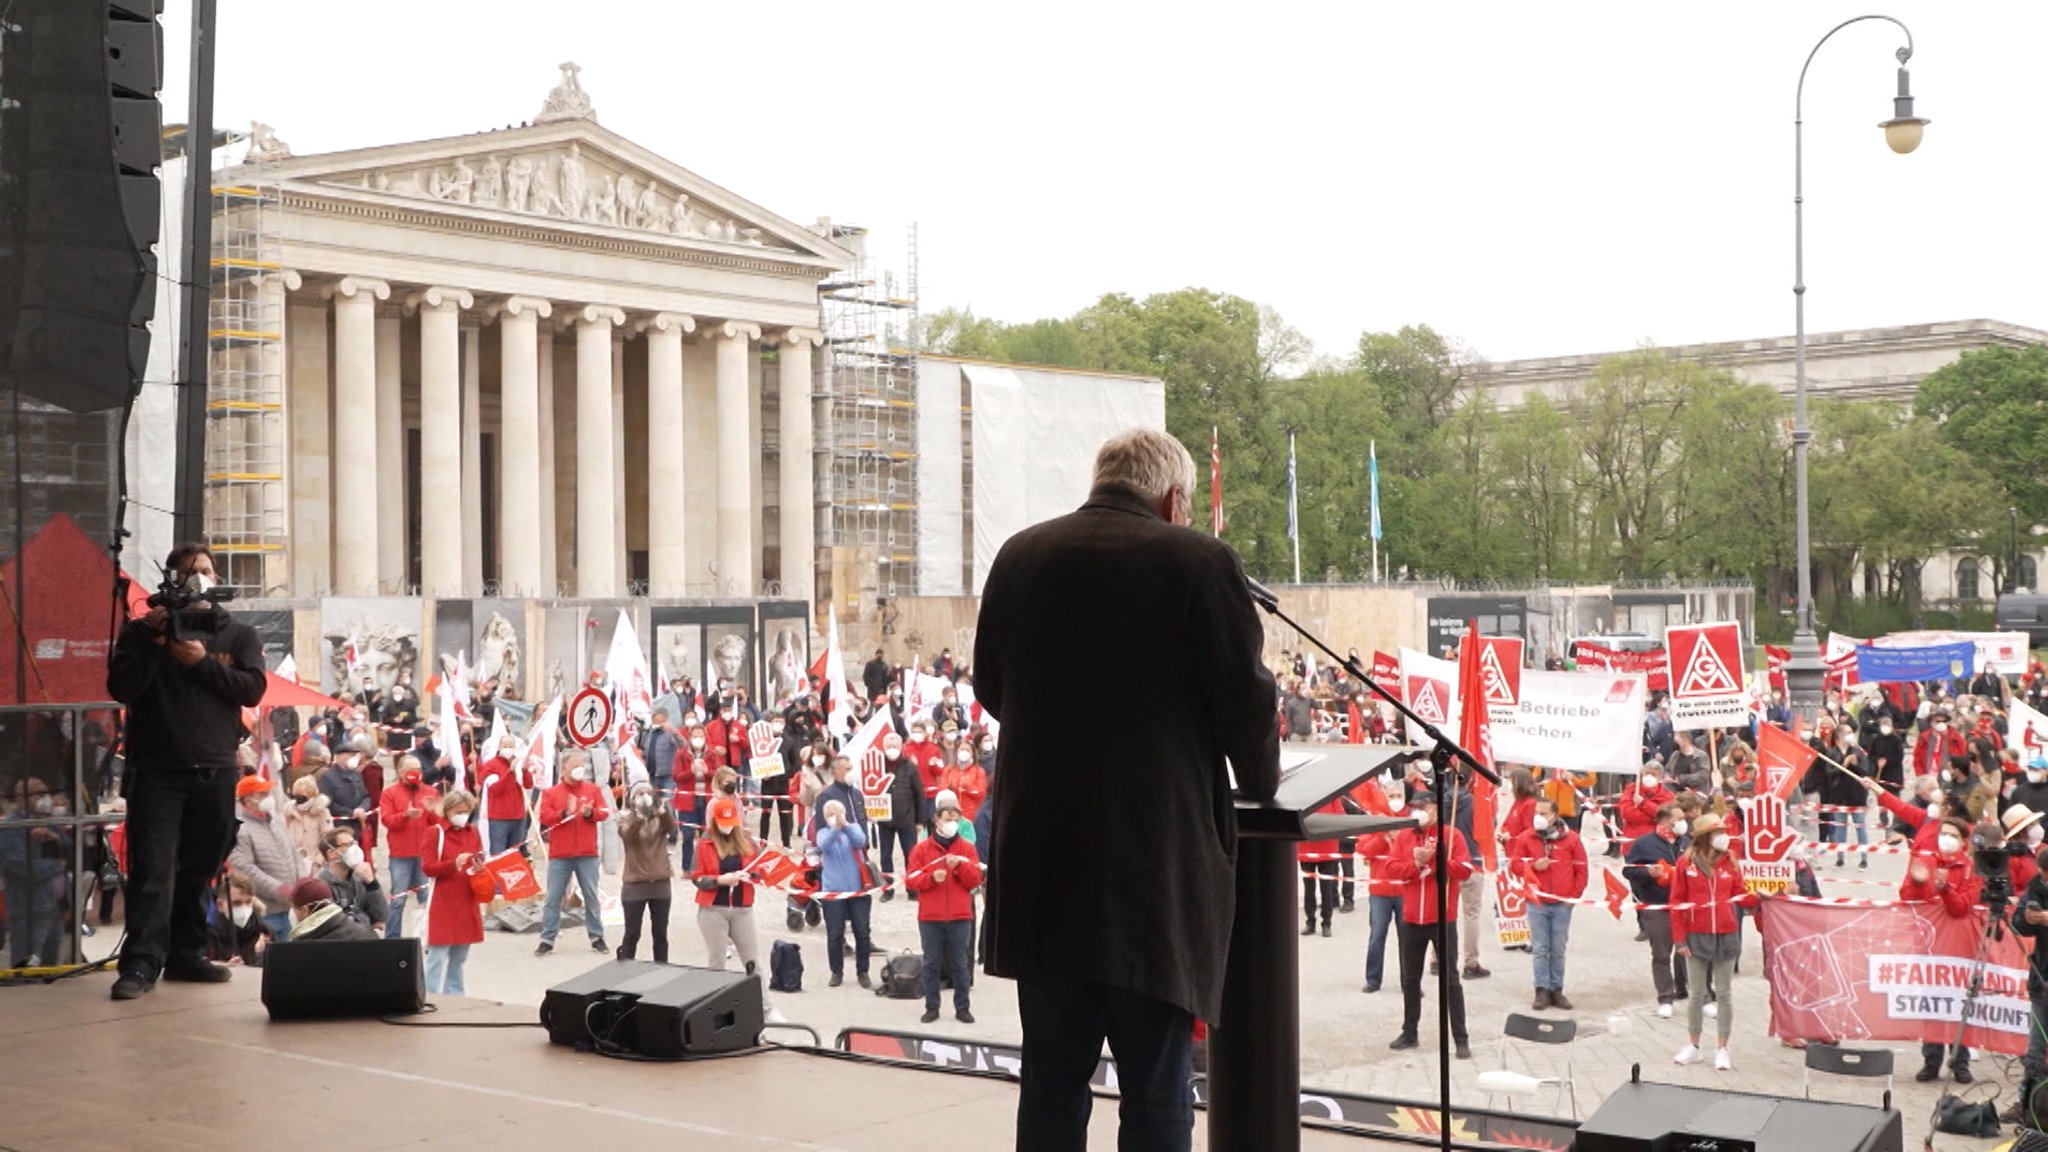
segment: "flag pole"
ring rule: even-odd
[[[1289,527],[1292,540],[1293,564],[1293,583],[1300,584],[1300,533],[1298,515],[1297,482],[1295,444],[1295,434],[1290,431],[1289,482]]]

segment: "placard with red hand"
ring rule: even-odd
[[[1501,947],[1525,947],[1531,944],[1531,936],[1527,912],[1526,890],[1522,878],[1513,874],[1515,869],[1502,868],[1494,872],[1496,933]]]
[[[860,787],[866,801],[866,808],[870,820],[886,822],[892,819],[892,799],[888,791],[895,775],[888,771],[888,759],[880,748],[871,748],[861,756],[858,766]]]
[[[755,780],[760,780],[783,774],[787,769],[780,755],[782,740],[768,721],[758,721],[747,730],[748,745],[752,754],[748,766],[749,772]]]
[[[1796,864],[1790,855],[1800,836],[1789,826],[1786,805],[1778,796],[1767,793],[1740,801],[1745,831],[1742,841],[1737,845],[1748,890],[1759,895],[1773,895],[1796,890],[1795,874]]]

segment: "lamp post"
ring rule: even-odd
[[[1814,45],[1801,69],[1795,100],[1795,416],[1793,436],[1796,512],[1797,618],[1785,675],[1793,713],[1810,721],[1819,711],[1825,669],[1813,621],[1808,482],[1808,451],[1812,438],[1807,409],[1804,258],[1803,253],[1803,94],[1808,68],[1822,46],[1845,27],[1869,20],[1885,20],[1899,27],[1907,43],[1895,52],[1899,65],[1893,118],[1881,123],[1887,144],[1895,153],[1908,154],[1918,147],[1927,121],[1914,115],[1907,64],[1913,53],[1911,32],[1902,21],[1876,14],[1856,17],[1835,26]]]
[[[2009,506],[2009,562],[2007,566],[2006,575],[2001,592],[2010,593],[2017,591],[2020,562],[2020,555],[2017,540],[2017,506]]]

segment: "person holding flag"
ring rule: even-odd
[[[1528,886],[1527,915],[1530,927],[1535,992],[1532,1008],[1572,1010],[1574,1006],[1563,991],[1566,952],[1574,903],[1585,892],[1588,876],[1587,856],[1578,835],[1563,822],[1553,801],[1539,800],[1529,829],[1516,837],[1507,850],[1511,869]]]
[[[1435,945],[1440,918],[1457,916],[1457,906],[1464,883],[1475,874],[1471,852],[1464,838],[1439,824],[1435,796],[1420,790],[1409,801],[1418,826],[1394,834],[1387,856],[1386,877],[1400,885],[1402,907],[1398,930],[1399,975],[1403,999],[1402,1027],[1389,1048],[1403,1050],[1419,1047],[1424,957]],[[1448,975],[1450,1018],[1456,1057],[1471,1059],[1462,983],[1456,970]],[[1439,907],[1434,863],[1438,836],[1448,835],[1449,909]],[[1455,962],[1457,927],[1453,924],[1450,956],[1438,955],[1438,963]]]

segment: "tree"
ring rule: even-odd
[[[2048,523],[2048,472],[2039,465],[2048,455],[2048,345],[2035,344],[2022,349],[1994,347],[1969,352],[1923,379],[1914,402],[1914,412],[1939,424],[1940,439],[1989,469],[2005,494],[1999,505],[2017,507],[2025,524]]]

